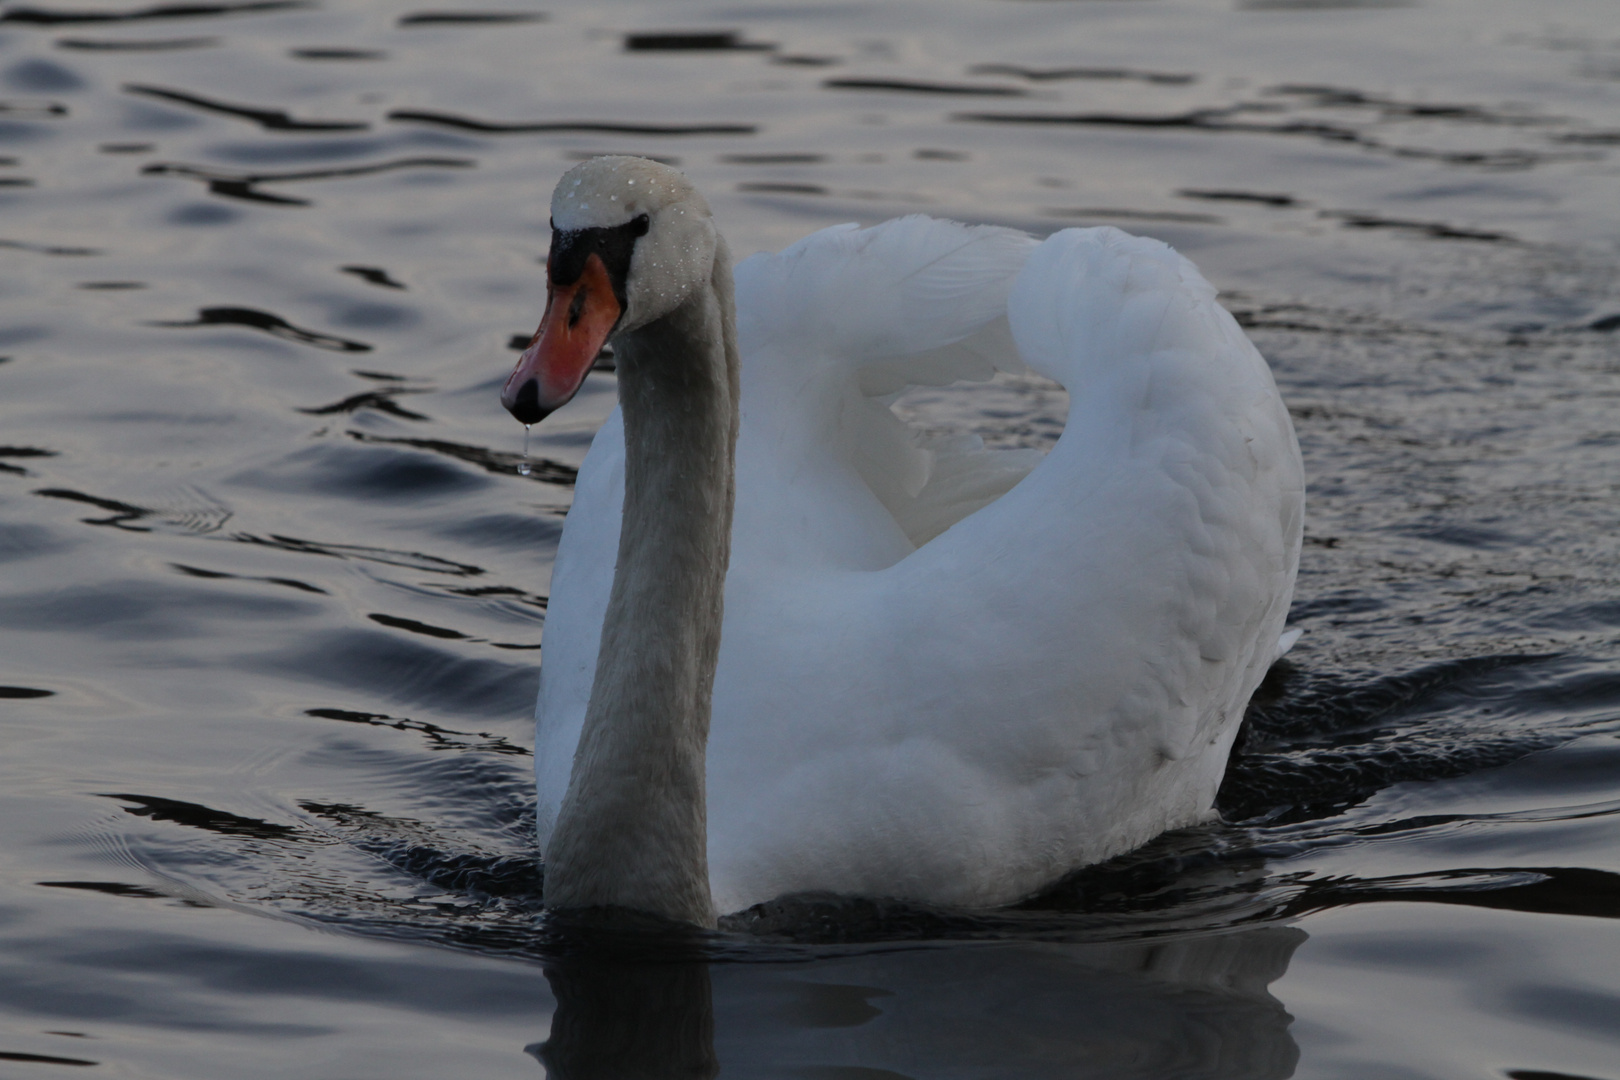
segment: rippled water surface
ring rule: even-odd
[[[1620,1079],[1620,552],[1616,516],[1620,381],[1620,23],[1601,0],[998,0],[426,6],[428,0],[42,0],[0,4],[0,980],[0,1076],[328,1078],[474,1076],[1101,1077]],[[1305,637],[1263,690],[1221,796],[1224,823],[1168,836],[1011,910],[977,915],[810,897],[751,911],[709,939],[597,934],[540,917],[532,853],[531,720],[550,565],[578,465],[615,392],[608,369],[532,439],[532,471],[496,391],[540,313],[549,186],[573,161],[608,151],[675,161],[707,192],[737,254],[779,247],[817,226],[919,211],[1033,231],[1107,223],[1166,239],[1198,262],[1271,361],[1293,411],[1311,480],[1306,545],[1293,618]],[[994,445],[1048,447],[1062,428],[1064,393],[1030,377],[910,393],[895,408],[920,427],[975,430]]]

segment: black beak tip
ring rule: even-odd
[[[514,396],[508,398],[503,395],[503,404],[517,420],[527,426],[537,423],[549,414],[549,410],[542,408],[539,402],[539,389],[537,380],[531,378],[525,381]]]

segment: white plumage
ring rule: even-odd
[[[1303,515],[1303,473],[1293,429],[1266,365],[1193,265],[1163,244],[1108,228],[1065,230],[1040,243],[1013,231],[908,217],[869,229],[825,228],[777,254],[753,256],[735,268],[742,387],[736,506],[707,760],[708,862],[715,909],[727,913],[790,892],[818,890],[977,906],[1014,902],[1073,869],[1123,852],[1163,831],[1207,819],[1247,700],[1276,656],[1297,566]],[[617,410],[597,435],[581,471],[553,573],[537,719],[538,830],[544,848],[569,783],[615,568],[624,479],[623,429]],[[1066,386],[1072,403],[1065,433],[1050,453],[986,450],[972,438],[921,441],[881,399],[907,383],[940,384],[1026,366]]]

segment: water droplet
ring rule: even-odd
[[[523,444],[522,459],[517,467],[518,474],[522,476],[529,476],[532,470],[528,460],[529,450],[529,440],[531,424],[524,424],[525,435]]]

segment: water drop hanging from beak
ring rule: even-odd
[[[525,435],[523,445],[522,458],[517,467],[518,474],[522,476],[529,476],[532,470],[528,460],[529,452],[529,440],[531,424],[524,424]]]

